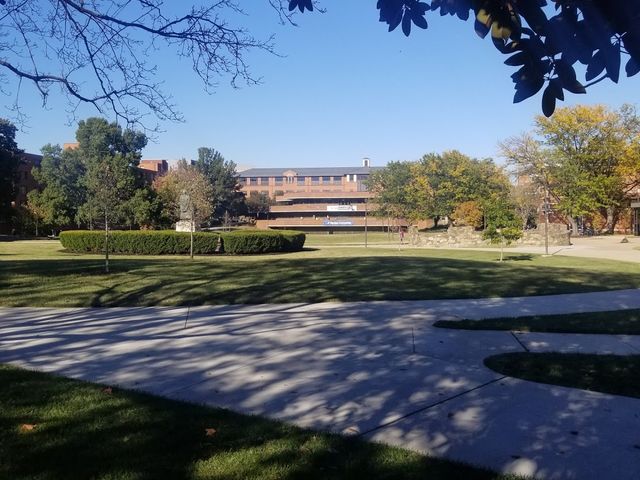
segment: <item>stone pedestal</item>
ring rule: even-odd
[[[190,232],[192,227],[191,221],[189,220],[181,220],[176,223],[176,227],[175,228],[177,232]],[[198,231],[199,229],[196,224],[194,231]]]

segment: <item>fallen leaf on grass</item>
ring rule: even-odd
[[[33,431],[36,427],[38,425],[34,424],[22,424],[20,427],[20,431],[24,433],[27,432]]]
[[[214,437],[217,432],[218,431],[214,428],[205,428],[205,436],[210,437]]]

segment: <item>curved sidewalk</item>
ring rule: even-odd
[[[594,335],[522,334],[444,330],[432,327],[434,320],[455,317],[477,318],[496,316],[632,308],[640,308],[640,290],[518,298],[438,301],[251,305],[186,308],[41,309],[29,308],[0,308],[0,361],[69,376],[277,418],[304,426],[352,434],[498,470],[555,479],[637,479],[640,466],[640,400],[510,379],[487,369],[481,364],[484,357],[503,352],[522,351],[525,346],[534,351],[571,351],[640,354],[640,337]]]

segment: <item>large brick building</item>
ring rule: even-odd
[[[383,167],[371,167],[368,159],[364,159],[361,167],[288,168],[256,168],[243,171],[239,173],[242,190],[248,197],[254,192],[269,196],[274,203],[270,208],[267,218],[256,221],[258,228],[292,228],[309,231],[354,231],[363,230],[365,226],[373,230],[384,230],[397,225],[397,221],[385,218],[372,217],[370,213],[377,207],[369,202],[373,195],[368,191],[366,182],[372,172]]]

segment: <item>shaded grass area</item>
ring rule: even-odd
[[[204,407],[116,389],[108,392],[101,386],[0,365],[0,477],[14,480],[31,479],[75,479],[79,478],[120,479],[291,479],[351,478],[458,479],[482,480],[515,478],[452,462],[427,457],[408,451],[351,438],[305,430],[262,418],[237,414],[227,410]]]
[[[518,254],[507,255],[507,261],[498,263],[498,253],[473,251],[329,247],[288,254],[238,257],[199,257],[192,261],[185,257],[138,257],[116,256],[111,261],[111,275],[104,274],[101,256],[64,253],[57,241],[4,243],[0,245],[0,306],[126,306],[345,301],[406,300],[523,296],[620,289],[640,287],[640,264],[566,257],[546,257]]]
[[[537,332],[564,333],[615,334],[640,335],[640,310],[636,309],[626,310],[601,312],[553,315],[512,317],[487,319],[479,320],[443,320],[435,322],[434,326],[444,328],[470,330],[499,330]]]
[[[640,398],[640,355],[621,356],[615,355],[542,353],[531,353],[520,352],[496,355],[486,358],[483,363],[489,368],[504,375],[537,382]]]

